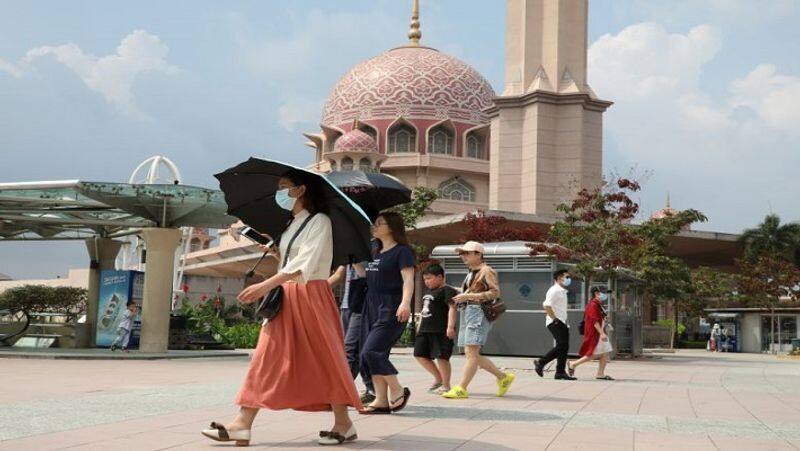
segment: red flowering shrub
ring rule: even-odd
[[[481,210],[475,214],[469,212],[465,217],[464,222],[468,229],[466,233],[461,237],[461,242],[474,241],[485,243],[508,241],[541,241],[546,235],[534,226],[530,225],[522,226],[516,226],[509,224],[507,219],[501,216],[487,215]]]

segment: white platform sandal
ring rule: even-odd
[[[345,442],[351,442],[357,440],[358,437],[356,431],[355,426],[352,424],[348,431],[343,435],[335,432],[329,431],[321,431],[319,435],[318,444],[324,446],[329,446],[340,445]]]
[[[201,433],[205,436],[215,441],[224,442],[234,441],[236,446],[249,446],[250,438],[250,430],[244,430],[228,431],[224,425],[214,422],[212,422],[208,429],[204,429]]]

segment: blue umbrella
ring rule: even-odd
[[[326,197],[330,210],[329,214],[333,227],[334,266],[347,264],[353,261],[365,261],[371,259],[370,244],[370,220],[364,211],[338,188],[324,177],[319,174],[281,162],[252,158],[214,176],[220,181],[220,189],[224,192],[229,214],[238,218],[251,227],[274,238],[280,237],[288,225],[291,213],[276,205],[275,195],[280,177],[289,170],[299,170],[319,179]]]

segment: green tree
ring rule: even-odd
[[[0,294],[0,310],[9,310],[13,312],[21,311],[43,313],[57,313],[65,315],[69,322],[86,311],[87,290],[82,288],[68,287],[54,287],[42,285],[24,285],[9,289]]]
[[[630,222],[638,212],[639,207],[628,195],[640,190],[638,182],[620,179],[614,183],[606,183],[602,186],[592,190],[582,189],[572,201],[557,205],[557,211],[563,214],[562,218],[552,225],[547,241],[543,243],[531,243],[532,255],[540,255],[544,253],[577,261],[573,272],[584,279],[588,286],[591,281],[610,277],[618,268],[630,265],[636,249],[642,244]]]
[[[421,218],[429,211],[430,205],[439,197],[435,190],[429,188],[418,186],[413,189],[410,202],[393,207],[391,210],[398,213],[402,216],[405,226],[407,230],[415,229],[418,221]],[[427,256],[427,250],[424,246],[413,243],[411,243],[418,257],[423,257]]]
[[[738,297],[737,284],[737,275],[724,272],[705,267],[701,267],[692,271],[692,281],[694,296],[698,299],[703,301],[705,305],[721,307],[728,305],[736,301]]]
[[[766,254],[779,256],[785,260],[794,262],[796,265],[800,265],[800,222],[782,224],[778,215],[770,214],[765,217],[764,221],[755,228],[745,230],[738,240],[745,247],[745,258],[751,262]]]
[[[742,300],[749,306],[769,309],[774,318],[774,310],[782,300],[793,302],[800,300],[800,268],[794,264],[783,259],[781,255],[765,253],[751,260],[745,259],[738,262],[739,272],[737,279],[737,291]],[[774,342],[774,321],[772,321],[772,328],[770,332],[771,342]]]
[[[690,269],[683,261],[667,255],[671,237],[692,223],[705,221],[707,217],[695,210],[685,210],[660,218],[652,218],[638,225],[632,223],[639,210],[639,206],[630,196],[640,190],[639,182],[621,178],[593,190],[582,189],[572,202],[560,204],[557,209],[564,217],[552,225],[547,242],[530,244],[533,255],[549,254],[561,260],[570,259],[577,261],[573,272],[584,278],[588,285],[593,280],[609,278],[622,268],[626,268],[643,281],[645,296],[653,298],[657,302],[672,302],[674,307],[673,321],[676,325],[678,312],[695,312],[701,308],[691,296],[693,290]],[[673,342],[677,333],[677,326],[673,331]]]
[[[412,191],[410,202],[393,207],[392,210],[400,214],[403,218],[407,229],[415,229],[418,220],[424,216],[429,209],[430,205],[439,197],[435,190],[425,187],[417,186]]]
[[[706,217],[697,210],[689,209],[666,215],[661,218],[651,218],[636,227],[635,233],[641,245],[634,249],[631,261],[631,268],[643,282],[645,294],[656,302],[672,303],[672,347],[677,342],[679,333],[678,320],[681,313],[689,317],[698,317],[702,314],[703,304],[694,294],[695,289],[691,275],[691,271],[684,261],[667,255],[670,244],[670,238],[693,223],[707,221]]]

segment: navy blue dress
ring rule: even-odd
[[[402,301],[403,282],[401,269],[415,266],[415,259],[413,251],[409,246],[399,244],[386,251],[378,253],[366,267],[367,293],[362,314],[362,333],[364,337],[361,354],[361,365],[372,375],[394,375],[398,372],[388,359],[392,347],[402,335],[406,324],[397,321],[396,313]]]

